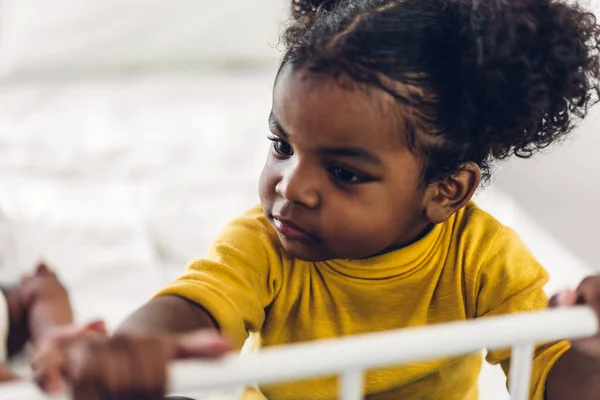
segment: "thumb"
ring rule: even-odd
[[[578,296],[576,292],[572,290],[565,290],[553,296],[552,297],[549,302],[549,306],[552,308],[562,307],[575,306],[578,302]]]
[[[173,358],[179,359],[186,358],[215,358],[223,355],[231,349],[231,343],[217,331],[209,330],[202,330],[191,333],[177,336],[173,339]]]

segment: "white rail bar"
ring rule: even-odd
[[[266,348],[255,354],[242,357],[235,356],[212,362],[183,361],[171,366],[171,387],[183,390],[225,387],[233,384],[260,383],[270,383],[331,375],[350,369],[364,369],[462,355],[485,349],[509,348],[517,343],[554,341],[565,338],[577,338],[590,336],[598,332],[598,320],[592,309],[584,307],[531,312],[423,327],[406,329],[276,347]]]
[[[169,369],[169,390],[175,392],[186,392],[210,389],[234,387],[247,384],[264,384],[338,374],[351,370],[365,370],[376,367],[401,364],[410,362],[463,355],[485,349],[511,348],[514,344],[547,342],[567,338],[572,339],[590,336],[598,332],[598,320],[592,309],[582,306],[566,309],[560,309],[523,313],[429,326],[391,331],[268,348],[257,353],[241,357],[231,355],[217,361],[205,362],[191,360],[174,362]],[[23,399],[40,400],[46,397],[36,397],[33,385],[27,382],[0,386],[0,399]],[[18,391],[22,394],[18,397],[11,394]]]
[[[528,400],[529,398],[533,356],[534,353],[535,343],[531,342],[530,343],[518,344],[513,347],[511,356],[509,378],[509,390],[512,400]]]

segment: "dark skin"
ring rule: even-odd
[[[221,356],[231,349],[229,342],[219,334],[211,317],[201,308],[180,297],[165,296],[153,300],[131,315],[113,336],[69,332],[50,334],[44,337],[41,344],[37,346],[32,365],[36,381],[44,391],[53,394],[62,393],[68,385],[75,400],[126,399],[163,400],[167,382],[166,365],[170,360],[189,358],[213,358]]]
[[[41,337],[58,327],[69,325],[73,323],[73,315],[67,291],[52,270],[42,263],[38,265],[35,271],[32,275],[24,277],[19,284],[2,290],[7,302],[9,317],[9,331],[7,343],[7,353],[10,358],[21,351],[28,342],[37,343]],[[16,375],[5,366],[0,365],[0,382],[18,379]]]
[[[402,247],[418,239],[431,225],[443,222],[469,202],[480,182],[480,169],[475,163],[465,163],[456,173],[427,184],[422,181],[422,160],[409,149],[398,129],[402,110],[388,94],[376,88],[344,85],[326,75],[315,75],[305,70],[284,66],[275,83],[270,124],[272,148],[261,176],[260,195],[265,214],[277,232],[286,251],[293,256],[307,260],[366,257]],[[150,301],[126,320],[114,337],[95,340],[48,341],[47,352],[59,352],[61,362],[53,365],[48,358],[38,357],[38,376],[49,376],[61,370],[63,379],[75,388],[75,399],[128,398],[160,399],[164,391],[164,375],[167,361],[173,358],[218,356],[227,350],[227,343],[219,339],[213,318],[201,307],[180,297],[166,296]],[[574,349],[563,356],[553,369],[547,383],[547,399],[597,399],[600,370],[600,337],[574,343]],[[600,276],[583,282],[579,290],[580,300],[595,307],[600,316]],[[566,294],[557,300],[556,305],[567,306],[575,303],[577,296]],[[181,335],[191,331],[192,346],[182,346]]]
[[[549,375],[546,386],[546,400],[578,399],[597,399],[600,392],[600,334],[590,338],[574,341],[571,349],[557,360]],[[579,286],[576,291],[565,291],[553,297],[550,301],[550,307],[566,307],[578,304],[585,304],[593,308],[600,319],[600,276],[592,276],[584,279]]]
[[[394,120],[382,117],[398,107],[394,100],[369,87],[346,90],[329,77],[312,75],[302,70],[295,72],[292,67],[284,67],[280,72],[274,91],[273,107],[269,120],[273,147],[261,175],[259,191],[264,212],[273,226],[287,252],[294,257],[311,261],[362,258],[404,246],[413,241],[429,226],[442,221],[468,201],[471,189],[465,183],[478,183],[478,169],[471,167],[457,177],[457,184],[449,192],[447,182],[425,187],[421,179],[422,163],[408,148]],[[303,231],[307,235],[299,235],[294,231]],[[448,197],[440,194],[440,190],[445,190]]]
[[[130,316],[118,329],[118,333],[125,333],[134,334],[139,333],[144,334],[150,332],[159,334],[184,333],[200,329],[208,329],[217,331],[217,326],[213,319],[204,309],[193,303],[183,298],[175,296],[163,296],[153,300]]]

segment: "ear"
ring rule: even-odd
[[[444,177],[430,184],[427,189],[427,203],[425,209],[426,216],[430,223],[437,224],[446,221],[453,214],[467,205],[472,198],[481,181],[481,171],[479,167],[476,163],[470,162],[462,165],[458,171],[449,176]]]

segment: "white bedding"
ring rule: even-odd
[[[0,43],[0,80],[10,81],[15,80],[42,79],[53,77],[71,78],[75,76],[120,72],[132,73],[141,69],[179,69],[201,64],[274,64],[279,54],[272,48],[277,45],[279,27],[286,17],[289,0],[216,1],[208,0],[111,0],[3,0],[1,4],[0,25],[2,32]]]

